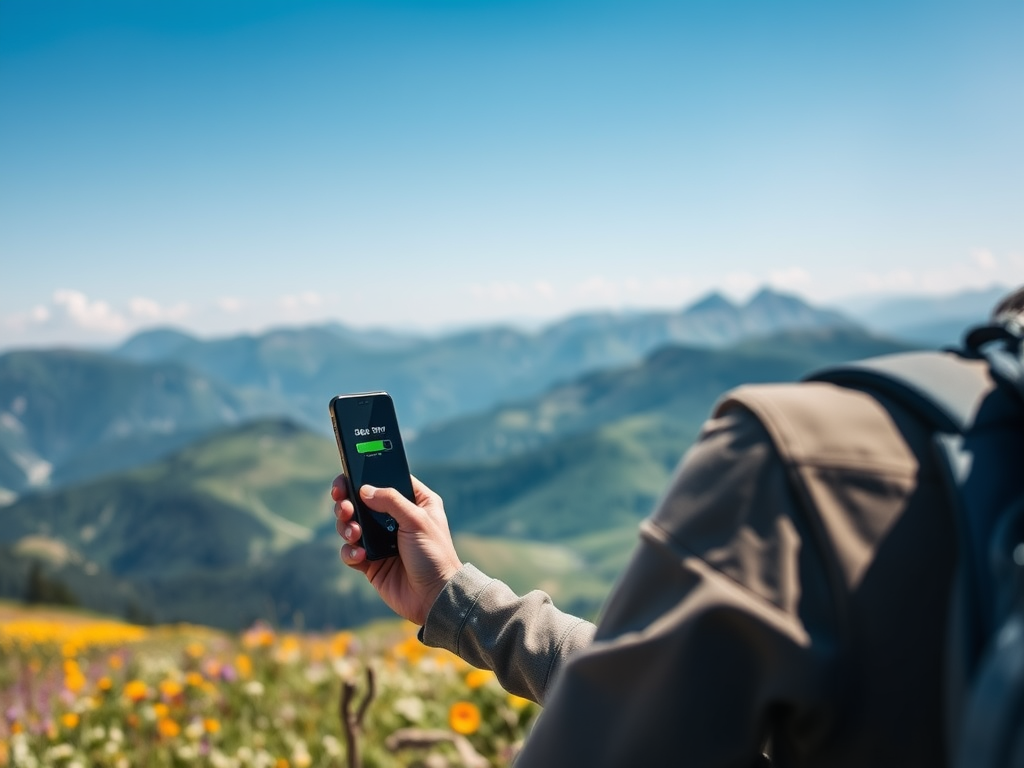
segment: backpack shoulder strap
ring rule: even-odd
[[[887,355],[825,368],[812,373],[806,380],[828,382],[853,389],[876,393],[889,398],[923,418],[930,428],[939,432],[963,434],[975,424],[982,404],[994,386],[985,361],[966,358],[951,352],[927,352],[923,351]]]

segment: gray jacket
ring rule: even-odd
[[[537,766],[751,766],[766,749],[776,766],[943,766],[943,642],[955,552],[953,524],[925,431],[898,407],[826,383],[741,387],[722,400],[650,518],[641,523],[639,545],[603,610],[597,627],[558,611],[543,592],[519,597],[469,564],[450,582],[430,611],[422,636],[426,644],[448,648],[477,666],[493,669],[506,689],[546,704],[516,764],[526,768]]]

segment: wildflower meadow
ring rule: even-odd
[[[395,622],[378,624],[355,632],[288,634],[260,624],[238,635],[187,625],[145,627],[53,609],[0,606],[0,768],[171,766],[286,768],[421,766],[426,768],[503,766],[510,763],[538,709],[534,703],[502,691],[491,672],[475,669],[451,654],[422,646],[412,625]]]

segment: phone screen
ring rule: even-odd
[[[362,503],[357,490],[365,484],[381,487],[393,487],[410,500],[414,500],[409,468],[392,399],[386,392],[338,395],[330,401],[330,409],[341,456],[343,468],[349,484],[349,493],[355,507],[357,518],[363,530],[362,545],[366,549],[368,559],[379,559],[397,554],[397,523],[392,516],[371,510]]]

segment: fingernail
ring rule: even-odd
[[[353,531],[351,526],[347,526],[345,529],[344,534],[344,538],[349,539],[353,538],[352,537]]]
[[[364,484],[360,489],[360,493],[363,497],[368,499],[373,497],[377,489],[377,488],[373,486],[368,484]]]

